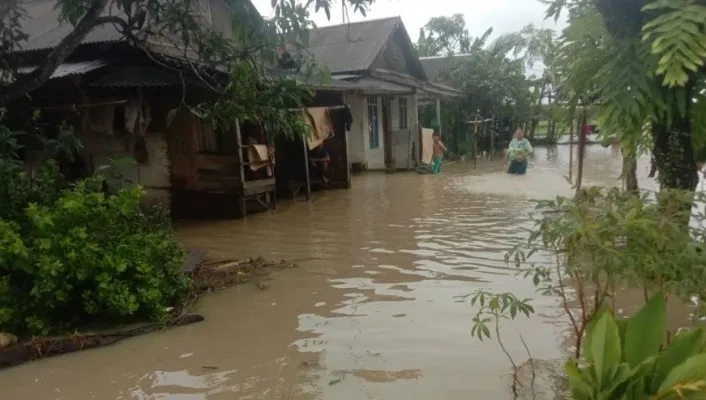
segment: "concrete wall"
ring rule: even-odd
[[[382,108],[382,102],[383,96],[377,96],[378,112],[379,147],[375,149],[370,149],[370,138],[368,122],[368,96],[357,94],[347,94],[346,101],[350,108],[353,115],[354,121],[348,136],[349,155],[351,163],[363,163],[368,170],[385,170],[384,154],[385,136],[383,131]],[[400,130],[399,112],[399,97],[391,97],[391,122],[390,126],[393,133],[393,147],[395,154],[397,168],[406,168],[410,149],[408,144],[410,137],[408,130]],[[402,96],[407,99],[407,129],[412,129],[411,139],[414,144],[414,149],[418,151],[418,134],[416,130],[418,126],[417,99],[415,95]],[[413,161],[410,166],[416,166]]]
[[[362,95],[357,93],[347,93],[344,100],[349,106],[353,119],[350,132],[348,132],[348,153],[350,163],[365,163],[365,153],[364,132],[367,132],[367,118]]]

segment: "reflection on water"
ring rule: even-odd
[[[566,325],[555,299],[535,295],[533,287],[505,266],[504,253],[524,237],[533,200],[572,194],[568,181],[568,146],[537,150],[527,177],[507,176],[499,162],[481,164],[474,170],[470,162],[450,165],[438,176],[403,173],[391,175],[371,173],[354,178],[352,190],[317,193],[313,202],[285,205],[275,213],[252,216],[243,221],[184,223],[178,231],[186,246],[206,249],[220,256],[260,255],[299,261],[299,268],[278,273],[265,291],[246,285],[205,297],[197,306],[207,319],[202,323],[129,340],[112,347],[50,359],[0,372],[0,385],[5,399],[26,398],[35,400],[138,399],[198,400],[229,399],[425,399],[508,398],[508,363],[495,343],[479,343],[470,336],[474,309],[462,297],[479,288],[513,292],[519,297],[536,298],[537,317],[504,324],[503,334],[510,354],[521,364],[528,358],[518,336],[521,332],[539,365],[555,365],[565,352]],[[610,149],[591,147],[587,151],[585,184],[619,185],[621,154]],[[648,159],[638,163],[641,187],[655,188],[647,179]]]

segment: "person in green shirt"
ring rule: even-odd
[[[505,156],[505,161],[510,161],[508,169],[508,174],[524,175],[526,172],[528,164],[528,156],[534,152],[530,142],[524,136],[524,131],[517,129],[510,143]]]

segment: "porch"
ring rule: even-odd
[[[384,170],[389,172],[414,169],[421,161],[421,127],[419,121],[418,106],[423,99],[452,97],[456,95],[452,89],[416,80],[410,77],[388,71],[375,73],[380,78],[364,77],[335,76],[339,79],[346,79],[361,85],[361,91],[346,93],[345,101],[350,106],[354,119],[354,123],[349,134],[349,157],[353,170]]]

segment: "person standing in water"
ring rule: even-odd
[[[524,175],[526,172],[528,164],[528,156],[534,152],[530,142],[524,136],[524,131],[517,129],[510,143],[505,156],[505,161],[510,160],[508,171],[509,174]]]
[[[440,133],[437,131],[435,131],[432,136],[433,140],[433,153],[432,172],[437,175],[440,172],[444,154],[447,150],[440,138]]]

